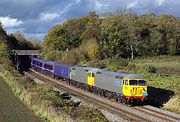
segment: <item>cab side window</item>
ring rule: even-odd
[[[95,75],[96,74],[92,73],[92,77],[95,77]]]
[[[126,80],[125,83],[125,85],[128,85],[128,80]]]

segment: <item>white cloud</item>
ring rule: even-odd
[[[23,34],[24,28],[7,28],[9,29],[5,29],[8,34],[19,32],[22,32]]]
[[[55,13],[41,13],[39,17],[41,19],[39,20],[45,21],[49,20],[53,20],[59,17],[59,15]]]
[[[81,0],[76,0],[76,3],[80,3]]]
[[[101,9],[102,8],[104,4],[103,4],[98,1],[94,1],[95,3],[96,10],[97,9]]]
[[[154,0],[156,1],[158,6],[160,6],[164,4],[165,2],[165,0]]]
[[[0,21],[5,28],[10,27],[16,27],[22,24],[23,24],[23,22],[17,19],[8,17],[0,17]]]
[[[127,5],[127,9],[134,8],[136,5],[137,7],[138,2],[136,1],[134,1],[132,2]]]

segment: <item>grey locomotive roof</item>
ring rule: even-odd
[[[122,72],[115,71],[103,70],[102,69],[98,72],[102,72],[100,73],[106,75],[110,76],[114,76],[119,75],[123,76],[128,74],[130,73]]]
[[[77,68],[80,70],[86,70],[87,72],[92,71],[90,72],[94,72],[100,69],[96,68],[89,67],[83,66],[79,66],[77,65],[72,67]]]
[[[95,73],[101,70],[102,69],[97,68],[93,68],[88,71],[90,72],[95,72]]]
[[[101,72],[101,74],[108,76],[114,77],[118,77],[119,76],[125,78],[144,78],[141,76],[136,74],[132,74],[125,72],[114,71],[104,70],[100,69],[102,70],[97,71],[100,72]]]
[[[144,78],[140,75],[134,74],[128,74],[124,77],[129,78],[138,78],[142,79]]]
[[[137,74],[131,74],[126,72],[114,71],[107,70],[96,68],[89,67],[83,66],[79,66],[77,65],[72,67],[77,68],[81,70],[83,70],[88,72],[92,72],[99,73],[99,74],[108,76],[113,77],[117,77],[120,76],[118,77],[129,78],[143,78],[143,77]]]

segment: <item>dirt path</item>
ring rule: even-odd
[[[27,107],[23,105],[19,99],[14,96],[12,92],[8,86],[2,79],[1,77],[0,80],[0,122],[41,122],[42,120],[36,116],[32,114],[32,113]]]

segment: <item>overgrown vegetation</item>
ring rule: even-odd
[[[8,72],[5,74],[1,72],[0,75],[1,77],[6,78],[6,80],[10,85],[13,90],[20,99],[28,106],[40,116],[45,120],[50,121],[56,122],[69,121],[85,121],[89,122],[94,121],[103,121],[101,122],[107,121],[103,115],[97,110],[86,106],[81,105],[78,107],[73,101],[64,99],[59,93],[54,91],[52,86],[47,84],[38,84],[27,76],[22,77],[11,77],[11,81],[9,77],[8,76],[12,73]],[[12,80],[16,80],[17,81],[13,82]]]
[[[42,117],[43,120],[48,121],[56,122],[73,121],[85,121],[89,122],[94,121],[98,121],[102,122],[107,121],[105,117],[97,110],[96,109],[81,105],[78,108],[73,101],[63,99],[57,92],[53,91],[53,87],[47,84],[36,84],[35,81],[26,76],[23,76],[17,72],[13,66],[13,64],[11,58],[11,44],[6,40],[0,42],[0,77],[2,77],[8,84],[12,90],[15,95],[22,100],[22,102],[28,106],[31,109],[38,115]],[[7,36],[5,32],[6,31],[3,31],[6,36]],[[25,43],[27,42],[22,42]]]

